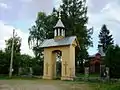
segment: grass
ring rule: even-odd
[[[101,75],[97,74],[89,74],[89,77],[99,77]],[[80,77],[84,77],[86,75],[84,74],[78,74],[75,76]]]
[[[92,86],[90,87],[94,89],[92,90],[120,90],[120,82],[116,82],[112,83],[111,82],[108,82],[104,83],[89,83],[89,85]]]
[[[99,80],[94,78],[99,77],[99,74],[90,74],[89,77],[90,78],[92,79],[86,82],[92,89],[93,90],[120,90],[120,80],[119,82],[115,81],[117,82],[113,81],[115,82],[112,81],[106,82],[102,82]],[[84,78],[84,74],[78,74],[77,77],[80,78]],[[76,82],[81,82],[79,81],[83,79],[81,79]],[[84,82],[84,81],[83,80],[83,82]]]
[[[70,86],[74,86],[76,88],[72,90],[120,90],[120,82],[97,82],[85,81],[87,82],[83,81],[80,81],[78,82],[79,81],[75,82],[69,81],[71,82],[67,81],[65,81],[65,82],[70,84],[69,88]],[[83,89],[78,88],[78,87],[82,87]]]
[[[11,78],[7,75],[0,75],[0,80],[9,80],[13,79],[20,80],[34,80],[39,78],[36,77],[24,77],[16,76],[12,76]]]
[[[6,75],[0,75],[0,80],[6,80],[10,78]]]

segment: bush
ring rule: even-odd
[[[33,75],[43,75],[43,66],[37,65],[33,67]]]
[[[105,64],[108,65],[106,66],[110,68],[110,77],[113,78],[120,78],[120,48],[117,44],[116,46],[110,46],[108,49],[106,53],[105,62]]]

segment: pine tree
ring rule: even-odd
[[[106,25],[104,24],[101,29],[99,36],[100,41],[99,42],[103,47],[103,51],[106,52],[109,46],[112,45],[113,45],[114,41],[113,40],[112,35],[110,35],[110,31],[108,30]]]

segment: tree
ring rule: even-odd
[[[35,22],[35,26],[34,24],[29,30],[29,33],[30,35],[28,39],[28,42],[30,47],[33,51],[35,55],[35,59],[37,63],[38,62],[36,67],[42,68],[40,69],[42,70],[38,70],[42,72],[43,70],[43,49],[42,49],[39,47],[40,45],[43,41],[45,39],[53,38],[53,28],[57,20],[55,15],[53,12],[51,15],[47,15],[43,12],[38,12],[38,14],[37,18]],[[38,64],[39,62],[39,66]]]
[[[14,45],[13,58],[14,59],[13,64],[14,72],[15,74],[19,72],[18,71],[20,61],[20,57],[21,53],[20,54],[21,48],[20,50],[21,44],[21,38],[19,36],[15,35],[14,38]],[[10,38],[9,39],[5,41],[6,45],[5,52],[7,56],[6,55],[7,58],[5,59],[9,62],[7,63],[10,63],[10,58],[11,52],[12,42],[13,38],[12,37]],[[8,66],[8,68],[9,68],[9,67]]]
[[[23,53],[20,57],[20,60],[21,58],[19,65],[20,63],[20,67],[24,68],[28,67],[32,67],[34,65],[33,58],[31,56],[24,54]]]
[[[117,44],[116,46],[111,45],[110,47],[109,45],[107,52],[106,51],[105,62],[106,66],[110,68],[110,77],[113,78],[120,78],[120,59],[119,61],[120,57],[120,48]]]
[[[110,31],[108,30],[106,25],[104,24],[101,29],[99,36],[100,41],[99,42],[103,47],[103,51],[106,52],[109,46],[112,45],[113,45],[114,41],[113,40],[112,35],[110,35]]]
[[[62,11],[62,20],[66,28],[66,34],[67,36],[71,36],[73,35],[77,36],[78,42],[79,40],[80,49],[76,49],[76,65],[78,61],[79,62],[79,66],[81,69],[83,73],[84,68],[83,70],[83,60],[87,58],[88,57],[88,53],[87,50],[89,46],[92,46],[92,40],[91,36],[93,32],[92,33],[93,29],[94,28],[87,29],[87,26],[86,25],[88,21],[87,12],[86,0],[63,0],[63,4],[61,5]],[[80,70],[79,67],[78,69]]]
[[[19,70],[18,75],[30,75],[31,71],[30,70],[30,68],[34,69],[33,68],[36,64],[34,59],[32,59],[34,58],[26,54],[22,54],[21,56],[20,54],[19,61],[20,59],[19,66]]]
[[[30,73],[30,67],[34,68],[33,69],[33,72],[36,72],[36,68],[37,70],[40,70],[40,68],[41,67],[35,68],[39,63],[40,62],[36,62],[36,59],[30,56],[25,54],[21,54],[20,51],[21,43],[21,39],[20,37],[16,35],[14,38],[14,47],[13,62],[13,66],[14,72],[12,73],[16,75],[20,73],[19,70],[18,72],[19,68],[23,69],[22,72],[22,73],[26,74]],[[12,42],[13,38],[12,37],[10,38],[9,39],[5,41],[6,45],[5,51],[1,50],[0,51],[0,74],[8,74],[9,72],[10,62],[11,52]],[[41,73],[37,71],[38,75],[41,75],[39,74]]]
[[[15,37],[14,35],[14,53],[19,53],[20,55],[21,48],[20,50],[21,44],[21,38],[20,37],[16,35]],[[12,37],[10,38],[9,39],[5,41],[6,45],[5,51],[7,52],[11,52],[12,42],[13,38]]]
[[[9,65],[9,61],[7,60],[7,56],[5,52],[2,50],[0,50],[0,74],[8,74],[8,71],[9,67],[8,69]]]
[[[54,15],[48,15],[48,16],[43,12],[39,12],[37,18],[37,20],[35,22],[36,24],[32,26],[33,27],[29,29],[30,32],[29,33],[30,35],[28,39],[29,46],[32,48],[37,59],[42,60],[42,56],[41,58],[42,55],[42,52],[43,50],[39,48],[40,44],[44,41],[43,40],[47,38],[48,39],[53,37],[53,27],[55,23],[54,22],[56,21],[54,17]]]

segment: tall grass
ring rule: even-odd
[[[93,89],[94,90],[120,90],[120,82],[108,82],[106,83],[89,83],[90,85]]]

